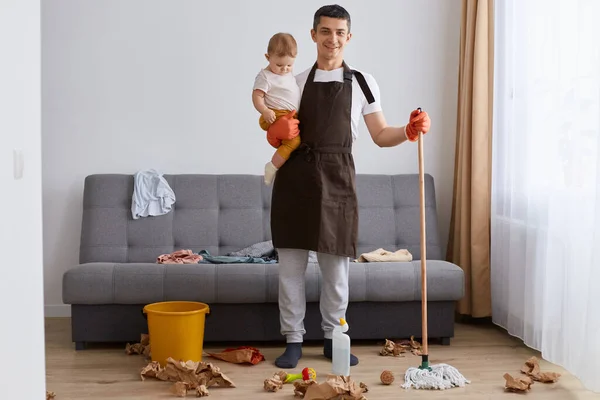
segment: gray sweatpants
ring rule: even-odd
[[[293,249],[277,249],[279,258],[279,301],[281,333],[286,336],[287,343],[298,343],[303,341],[303,336],[306,332],[304,326],[304,320],[306,308],[305,285],[305,275],[307,267],[309,252],[305,250]],[[317,253],[322,279],[322,286],[320,296],[320,309],[322,317],[322,327],[325,338],[331,338],[334,326],[339,325],[339,319],[345,317],[349,297],[348,290],[349,258],[321,253]]]

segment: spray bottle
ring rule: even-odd
[[[344,318],[340,318],[340,326],[334,327],[332,338],[332,373],[335,375],[350,376],[350,348],[351,346],[350,337],[343,332],[347,332],[349,328]]]

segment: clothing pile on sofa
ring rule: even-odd
[[[266,241],[255,244],[243,249],[223,255],[211,255],[207,250],[203,249],[195,253],[188,249],[178,250],[172,253],[160,255],[157,259],[157,263],[183,264],[187,262],[192,254],[196,257],[192,263],[205,264],[231,264],[242,263],[247,264],[254,263],[265,264],[278,263],[277,251],[273,247],[272,241]],[[182,261],[178,262],[182,257]]]
[[[194,253],[188,249],[181,249],[173,252],[169,254],[164,254],[160,255],[157,259],[157,263],[164,264],[193,264],[197,263],[202,260],[202,256]]]
[[[405,249],[401,249],[394,252],[389,251],[382,248],[380,248],[371,252],[361,254],[361,256],[354,262],[409,262],[413,260],[412,255],[409,251]]]
[[[238,263],[249,264],[270,264],[278,262],[278,257],[277,250],[273,247],[273,243],[269,240],[251,245],[251,246],[223,255],[212,255],[205,249],[199,251],[195,253],[188,249],[177,250],[172,253],[160,255],[157,259],[157,263],[164,264],[190,264],[194,263],[203,264],[234,264]],[[364,253],[357,259],[352,261],[358,263],[381,262],[408,262],[412,261],[412,255],[407,249],[401,249],[393,252],[380,248],[371,252]],[[310,251],[308,263],[317,263],[318,259],[315,252]]]
[[[242,263],[246,264],[255,263],[263,264],[276,263],[278,257],[269,255],[256,256],[248,255],[233,255],[230,253],[226,255],[220,256],[216,255],[212,255],[206,250],[201,250],[198,254],[203,258],[199,263],[222,264],[227,264]]]

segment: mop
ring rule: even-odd
[[[420,367],[412,367],[407,370],[405,374],[405,382],[402,386],[405,390],[413,387],[417,389],[443,390],[455,387],[463,387],[470,382],[455,368],[447,364],[429,365],[428,349],[427,322],[427,293],[426,270],[426,238],[425,215],[424,174],[423,145],[422,136],[422,132],[418,132],[418,139],[419,183],[420,187],[421,247],[421,274],[422,306],[422,361]],[[421,107],[417,110],[421,113]]]

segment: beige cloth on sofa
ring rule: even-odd
[[[409,251],[405,249],[401,249],[394,252],[389,251],[382,248],[380,248],[371,252],[361,254],[361,256],[355,262],[408,262],[412,261],[412,255]]]

